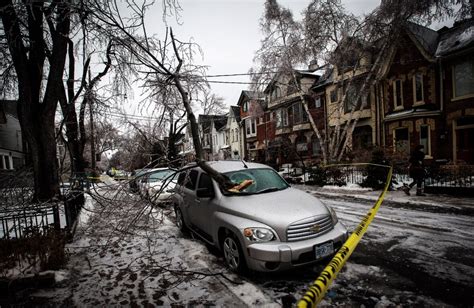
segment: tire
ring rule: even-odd
[[[188,229],[185,223],[183,215],[181,210],[178,205],[175,205],[174,208],[176,220],[176,224],[179,229],[182,233],[184,233],[188,232]]]
[[[238,273],[242,273],[246,272],[247,268],[245,258],[239,241],[233,233],[229,232],[225,235],[222,244],[222,250],[224,254],[224,259],[227,265],[231,271]]]

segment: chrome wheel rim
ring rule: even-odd
[[[234,271],[238,269],[240,262],[240,256],[237,244],[232,238],[228,237],[224,240],[224,254],[226,261],[226,262],[230,268]]]

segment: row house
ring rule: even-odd
[[[315,70],[296,70],[290,73],[283,73],[277,74],[264,91],[266,104],[266,110],[259,123],[258,128],[258,132],[263,134],[258,134],[259,143],[263,145],[266,150],[266,155],[262,158],[271,165],[278,166],[285,163],[302,162],[311,162],[319,156],[319,148],[315,145],[317,140],[309,118],[304,106],[306,104],[315,123],[322,123],[321,118],[319,118],[320,112],[324,107],[311,94],[310,88],[318,81],[320,77]],[[319,129],[324,131],[324,125],[320,125]]]
[[[9,100],[0,100],[0,170],[14,170],[20,168],[25,165],[26,156],[25,152],[26,144],[23,140],[20,124],[17,113],[17,101]]]
[[[383,147],[406,158],[416,145],[423,145],[428,159],[474,164],[474,20],[470,19],[436,31],[410,22],[401,30],[399,39],[385,54],[375,82],[361,90],[374,59],[375,52],[358,41],[348,39],[336,49],[349,48],[353,53],[353,57],[339,58],[338,65],[321,72],[310,69],[276,74],[263,93],[242,91],[236,106],[231,106],[227,116],[199,116],[199,122],[206,159],[242,159],[261,162],[277,167],[285,163],[310,165],[321,161],[321,146],[314,129],[315,124],[322,137],[338,128],[342,130],[356,119],[354,128],[347,141],[349,152],[370,151],[373,146]],[[309,110],[309,116],[305,109],[305,104]]]
[[[227,122],[227,115],[199,115],[198,120],[200,139],[202,143],[203,153],[203,159],[208,160],[224,159],[228,157],[219,157],[219,153],[223,153],[221,150],[225,148],[227,143],[225,129]]]
[[[226,131],[228,143],[227,142],[228,150],[227,157],[231,159],[241,159],[241,136],[240,138],[241,131],[240,124],[241,120],[240,115],[240,110],[239,106],[230,106],[226,127]]]
[[[474,163],[474,24],[472,20],[457,23],[451,28],[446,28],[436,31],[411,23],[406,26],[397,45],[393,47],[382,72],[383,77],[378,87],[381,94],[382,124],[382,145],[396,152],[408,155],[417,144],[423,145],[428,159],[441,159],[458,163]]]
[[[240,153],[244,160],[255,161],[261,161],[261,157],[264,146],[257,140],[257,125],[259,124],[264,113],[265,106],[264,105],[265,101],[263,96],[260,92],[246,91],[242,91],[237,104],[240,111]]]

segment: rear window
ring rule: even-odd
[[[185,180],[186,174],[186,172],[183,172],[179,173],[177,181],[178,185],[183,185]]]
[[[192,170],[187,174],[189,175],[185,178],[184,185],[187,188],[193,190],[195,189],[198,175],[198,171],[196,170]]]

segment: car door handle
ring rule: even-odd
[[[196,199],[194,200],[196,203],[200,203],[202,201],[200,199]]]

